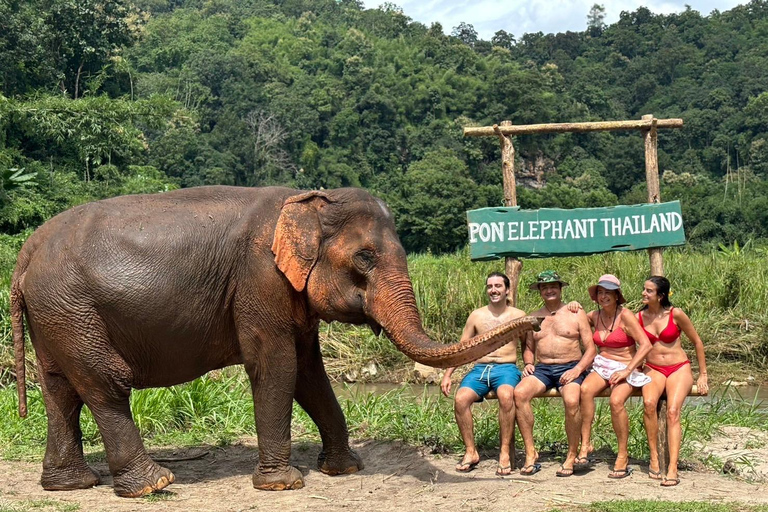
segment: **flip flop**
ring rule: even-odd
[[[574,467],[572,468],[576,471],[586,470],[591,466],[592,462],[588,457],[577,457],[574,462]]]
[[[626,468],[617,470],[613,469],[611,473],[608,474],[608,478],[615,479],[622,479],[632,475],[633,469],[628,467]]]
[[[512,471],[512,469],[511,465],[503,466],[499,465],[495,473],[498,476],[507,476],[511,475]]]
[[[541,464],[535,463],[523,467],[520,471],[520,475],[525,476],[531,476],[537,473],[541,470]]]
[[[472,471],[476,468],[480,461],[469,463],[471,462],[462,462],[460,461],[457,465],[455,469],[457,472],[464,473],[468,473]]]
[[[559,477],[569,477],[573,475],[574,473],[574,469],[572,468],[565,468],[562,464],[557,472],[556,470],[556,476]]]
[[[668,479],[665,476],[660,484],[660,486],[665,487],[672,487],[677,486],[680,482],[680,478]]]
[[[648,473],[649,478],[655,480],[663,480],[662,472],[660,470],[658,471],[654,471],[649,468]]]

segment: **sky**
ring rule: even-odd
[[[609,25],[618,21],[621,11],[634,11],[642,5],[657,14],[667,14],[684,11],[686,5],[706,16],[716,9],[723,12],[741,4],[747,4],[748,0],[537,0],[390,0],[390,2],[401,7],[405,15],[429,27],[434,22],[440,22],[446,34],[450,34],[453,28],[464,22],[472,25],[481,39],[488,40],[499,30],[504,30],[519,39],[525,33],[555,33],[569,31],[583,31],[587,28],[586,16],[595,3],[605,6],[605,23]],[[363,0],[365,8],[375,8],[383,4],[384,0]]]

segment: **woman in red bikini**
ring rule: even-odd
[[[593,340],[600,352],[593,361],[593,370],[582,383],[580,404],[582,417],[581,448],[574,467],[580,470],[589,464],[588,456],[593,449],[591,442],[591,428],[595,413],[595,396],[608,387],[612,388],[610,397],[611,419],[618,443],[618,450],[613,469],[607,478],[618,479],[628,477],[632,471],[628,466],[628,450],[629,422],[625,403],[635,387],[640,387],[650,382],[650,378],[637,370],[651,348],[651,344],[633,313],[622,306],[625,301],[620,288],[620,281],[613,275],[607,274],[600,277],[597,284],[589,288],[590,297],[598,304],[598,309],[589,313],[588,317],[594,329]]]
[[[670,487],[680,483],[677,467],[682,434],[680,420],[680,411],[686,397],[692,389],[693,379],[691,364],[681,345],[680,338],[681,331],[694,344],[700,373],[697,383],[700,394],[707,394],[708,390],[706,364],[703,343],[688,316],[682,310],[673,307],[669,300],[670,284],[666,277],[652,276],[645,282],[642,297],[643,307],[638,314],[638,320],[653,346],[647,356],[645,372],[651,379],[650,383],[643,387],[644,411],[644,422],[650,450],[649,478],[661,480],[661,486]],[[669,464],[666,476],[662,477],[660,469],[657,440],[658,430],[657,405],[659,398],[665,391],[667,398],[667,417]]]

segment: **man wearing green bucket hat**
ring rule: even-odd
[[[578,453],[581,423],[580,410],[580,385],[596,354],[591,328],[586,313],[581,309],[574,313],[568,310],[562,300],[562,288],[568,285],[556,271],[548,270],[538,274],[528,289],[538,291],[544,302],[544,307],[530,315],[544,318],[539,332],[531,334],[528,340],[533,349],[524,352],[524,377],[515,390],[515,401],[518,426],[525,445],[526,459],[520,474],[531,475],[539,471],[540,467],[533,437],[534,417],[530,402],[533,397],[553,387],[557,388],[563,398],[565,410],[565,424],[568,441],[568,453],[556,475],[562,477],[572,476],[574,469],[574,462]],[[534,353],[538,362],[534,364]]]

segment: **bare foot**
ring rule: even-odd
[[[479,462],[480,461],[479,454],[475,453],[474,455],[468,454],[470,453],[465,453],[462,459],[456,466],[455,470],[458,472],[469,472],[475,469]]]
[[[541,469],[541,465],[537,463],[539,457],[539,453],[535,450],[530,457],[526,452],[526,457],[524,465],[520,472],[521,475],[528,476],[532,475],[536,473]]]
[[[649,478],[656,480],[662,480],[663,478],[662,472],[660,471],[659,462],[651,460],[649,463],[649,469],[648,474]]]
[[[577,464],[584,463],[588,461],[590,455],[594,452],[594,447],[590,442],[586,447],[582,446],[577,457]]]

